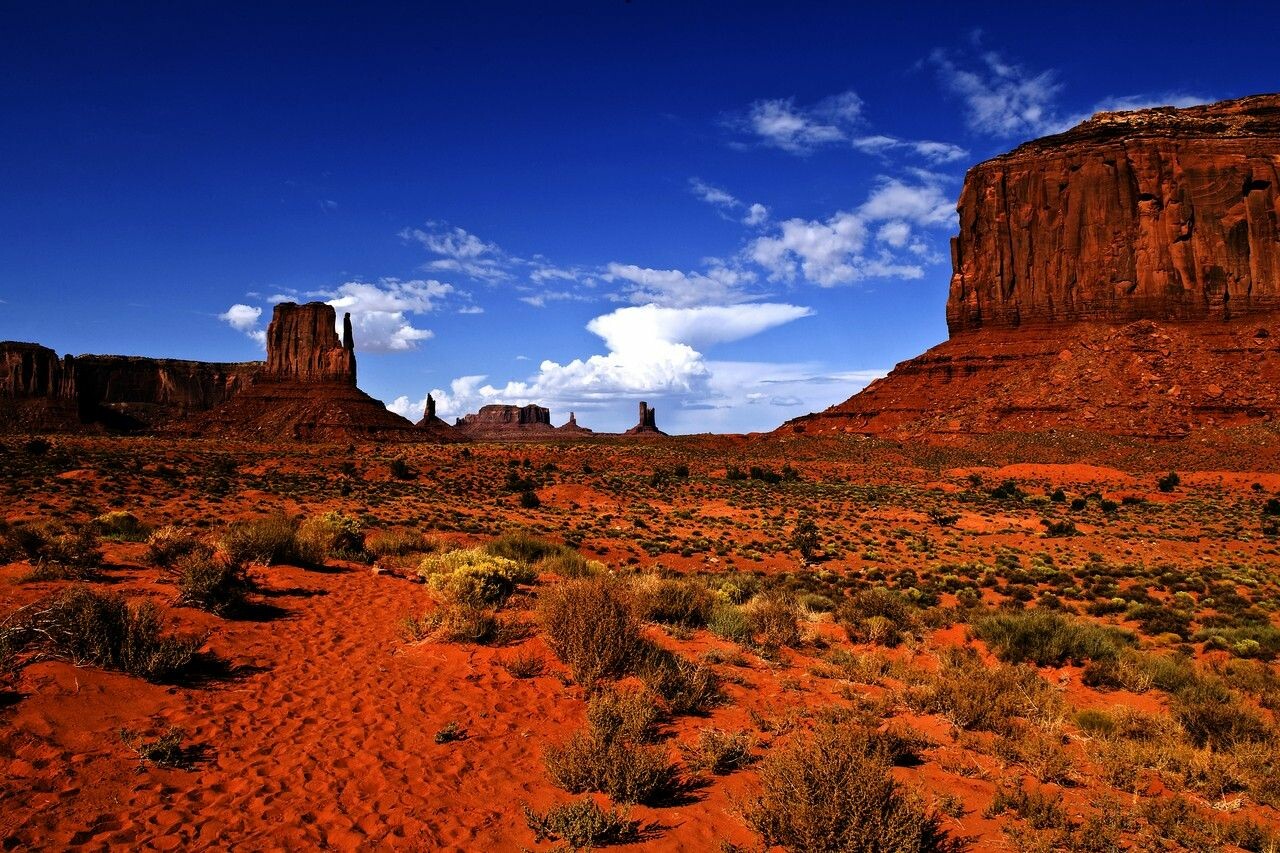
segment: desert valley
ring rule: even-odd
[[[1280,95],[1259,95],[1205,105],[1105,112],[971,167],[960,192],[945,313],[950,337],[837,405],[751,434],[667,435],[664,407],[639,401],[635,427],[617,434],[593,429],[589,416],[511,400],[446,420],[430,395],[417,422],[396,414],[357,385],[360,330],[326,301],[278,302],[265,333],[266,361],[235,363],[60,353],[34,342],[0,342],[0,836],[5,850],[573,850],[597,847],[689,851],[1280,850]],[[638,400],[609,402],[630,419]]]

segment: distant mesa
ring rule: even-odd
[[[558,431],[562,433],[584,435],[589,435],[594,434],[594,431],[578,424],[576,420],[576,413],[571,411],[567,422],[558,428]]]
[[[656,409],[649,407],[646,402],[640,401],[638,409],[638,420],[637,425],[626,431],[624,435],[652,435],[665,436],[666,434],[659,430],[656,425]]]
[[[1199,428],[1271,420],[1280,412],[1280,147],[1280,95],[1261,95],[1204,106],[1101,113],[1065,133],[1036,140],[970,169],[958,204],[960,232],[952,241],[953,272],[946,312],[951,339],[902,364],[845,403],[786,423],[778,432],[797,434],[865,433],[942,434],[1073,429],[1123,435],[1178,436]]]
[[[553,437],[560,435],[593,435],[593,431],[577,424],[575,413],[570,413],[569,421],[561,427],[552,426],[549,408],[533,404],[523,406],[496,404],[482,406],[478,412],[457,418],[455,429],[470,438],[497,440],[526,438]]]

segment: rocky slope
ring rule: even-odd
[[[959,202],[960,233],[952,241],[953,276],[946,308],[951,339],[906,362],[846,402],[784,424],[780,433],[888,433],[913,434],[1081,429],[1114,434],[1176,436],[1200,427],[1273,419],[1280,408],[1280,95],[1264,95],[1185,109],[1164,108],[1098,115],[1065,133],[1034,141],[970,169]]]

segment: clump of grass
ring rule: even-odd
[[[648,576],[636,582],[637,607],[642,618],[662,624],[688,628],[698,628],[706,625],[714,606],[714,598],[704,583],[695,579]]]
[[[454,643],[469,643],[481,645],[503,645],[523,638],[526,634],[522,625],[501,619],[492,608],[450,601],[445,603],[420,620],[414,620],[406,626],[411,628],[421,636],[431,635],[436,641]]]
[[[123,510],[114,510],[98,516],[90,523],[103,538],[115,541],[123,541],[136,542],[145,541],[150,530],[148,526],[144,524],[131,512]]]
[[[530,651],[518,651],[512,655],[498,659],[498,664],[512,676],[518,679],[526,679],[538,677],[544,673],[546,668],[546,661],[541,655]]]
[[[219,615],[226,615],[242,608],[253,585],[245,567],[226,558],[217,556],[209,549],[197,548],[177,558],[170,569],[177,577],[179,592],[179,602]]]
[[[1013,719],[1020,717],[1048,721],[1060,718],[1062,699],[1034,670],[1024,666],[986,666],[972,649],[947,649],[940,655],[941,667],[937,674],[907,688],[902,696],[913,709],[943,715],[959,728],[1006,733],[1011,733]]]
[[[404,556],[410,554],[426,552],[432,550],[432,545],[422,534],[416,531],[403,529],[377,530],[366,535],[363,544],[363,550],[372,557]]]
[[[1128,631],[1068,617],[1050,610],[1035,609],[1023,611],[1007,611],[989,614],[972,621],[973,634],[986,642],[1001,660],[1013,663],[1033,663],[1040,666],[1060,665],[1066,662],[1083,663],[1090,660],[1114,659],[1123,649],[1136,643],[1136,638]]]
[[[657,804],[674,799],[684,791],[687,784],[678,767],[669,761],[666,747],[648,742],[661,712],[648,700],[635,694],[618,694],[605,691],[590,701],[588,708],[588,723],[562,744],[549,745],[544,752],[544,761],[549,775],[555,784],[571,793],[595,791],[608,794],[619,802]]]
[[[22,524],[11,526],[4,532],[11,554],[25,556],[32,566],[24,580],[89,580],[98,577],[102,555],[97,531],[92,524],[75,527],[69,527],[56,523]]]
[[[856,594],[837,610],[836,620],[845,630],[851,641],[870,643],[892,647],[898,645],[915,624],[914,608],[902,594],[884,587],[872,587]]]
[[[165,568],[173,566],[178,559],[197,550],[209,548],[197,538],[181,527],[170,525],[166,525],[153,530],[146,539],[147,549],[144,559],[148,564]]]
[[[682,744],[680,748],[686,765],[694,770],[712,773],[716,775],[724,775],[747,765],[752,759],[751,750],[754,740],[748,732],[729,732],[715,728],[705,728],[699,732],[697,740],[691,744]]]
[[[559,658],[568,666],[575,681],[588,687],[603,678],[625,675],[634,669],[646,647],[640,633],[640,621],[635,612],[633,596],[627,584],[607,576],[567,580],[544,590],[539,594],[538,615],[548,643]]]
[[[532,583],[536,578],[536,573],[514,560],[492,554],[480,549],[466,549],[430,555],[423,559],[418,570],[432,588],[449,601],[474,607],[495,607],[504,604],[518,585]]]
[[[801,639],[795,602],[789,597],[782,595],[761,595],[753,599],[744,610],[750,625],[753,640],[759,647],[768,652],[775,652],[782,647],[794,647],[800,644]]]
[[[304,565],[322,565],[326,557],[342,559],[362,559],[364,555],[364,538],[359,520],[336,511],[331,511],[308,517],[298,525],[296,536],[296,554]]]
[[[641,831],[639,823],[630,819],[628,810],[603,809],[590,798],[586,797],[571,803],[554,807],[544,812],[537,812],[526,804],[522,807],[527,824],[534,833],[536,841],[564,841],[572,850],[589,849],[599,846],[630,843],[641,839]]]
[[[314,565],[317,555],[313,552],[303,553],[298,542],[298,522],[282,514],[275,514],[259,519],[233,522],[227,527],[221,539],[221,547],[231,561],[239,563],[258,563],[268,565],[284,563],[294,563],[305,566]]]
[[[167,731],[152,740],[142,732],[127,728],[121,728],[119,734],[123,743],[136,753],[141,763],[170,768],[184,768],[190,766],[191,760],[188,751],[182,746],[186,736],[185,730],[171,726]]]
[[[1027,822],[1034,829],[1062,829],[1068,825],[1068,815],[1062,803],[1062,794],[1057,792],[1051,794],[1038,791],[1027,791],[1020,787],[1003,787],[998,789],[984,816],[988,818],[1011,812]]]
[[[760,764],[760,793],[746,803],[745,818],[767,845],[777,845],[788,851],[836,851],[871,850],[889,853],[950,853],[964,849],[963,841],[951,837],[941,819],[895,781],[889,772],[890,761],[867,731],[847,724],[827,723],[771,752]]]
[[[133,605],[120,595],[99,593],[85,587],[74,587],[44,600],[33,608],[24,627],[23,637],[49,655],[65,659],[77,665],[89,665],[118,670],[154,681],[170,681],[187,670],[204,641],[204,636],[174,636],[163,633],[155,606],[150,602]]]
[[[710,665],[694,662],[650,643],[642,653],[637,664],[638,676],[651,690],[663,699],[671,713],[678,715],[703,713],[724,699],[720,690],[720,679]]]

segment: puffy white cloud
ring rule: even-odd
[[[882,179],[866,200],[855,211],[840,211],[825,220],[790,219],[777,224],[776,230],[751,242],[745,251],[748,258],[766,270],[771,280],[792,281],[799,276],[824,288],[879,277],[915,279],[923,276],[922,262],[933,262],[934,256],[918,247],[928,248],[914,229],[952,225],[955,207],[935,176],[919,171],[920,183],[910,184],[897,179]],[[906,248],[908,256],[896,254]]]
[[[763,144],[796,154],[806,154],[819,147],[845,140],[852,128],[860,122],[863,101],[851,90],[803,107],[797,106],[792,98],[759,100],[751,105],[745,118],[737,123],[752,134]]]
[[[764,224],[768,219],[769,213],[768,209],[764,204],[754,203],[749,206],[745,215],[742,220],[743,224],[750,226],[758,226]]]
[[[614,262],[609,264],[603,278],[610,282],[624,282],[627,299],[636,304],[654,303],[660,305],[677,307],[744,302],[750,298],[743,289],[755,280],[755,273],[714,264],[704,273],[689,272],[648,268]]]
[[[238,303],[233,305],[225,312],[219,315],[219,319],[227,323],[234,329],[245,334],[254,340],[260,345],[265,346],[265,331],[259,325],[263,309],[259,307]]]
[[[441,417],[456,417],[490,403],[524,404],[535,402],[558,410],[587,409],[630,397],[697,397],[704,394],[711,375],[701,350],[723,343],[739,340],[811,314],[807,307],[772,303],[677,308],[649,305],[621,308],[593,319],[586,327],[603,341],[608,352],[564,363],[544,359],[535,375],[499,386],[485,382],[485,376],[465,376],[454,380],[448,389],[432,389]],[[416,411],[416,405],[407,400],[394,402],[398,410]]]

